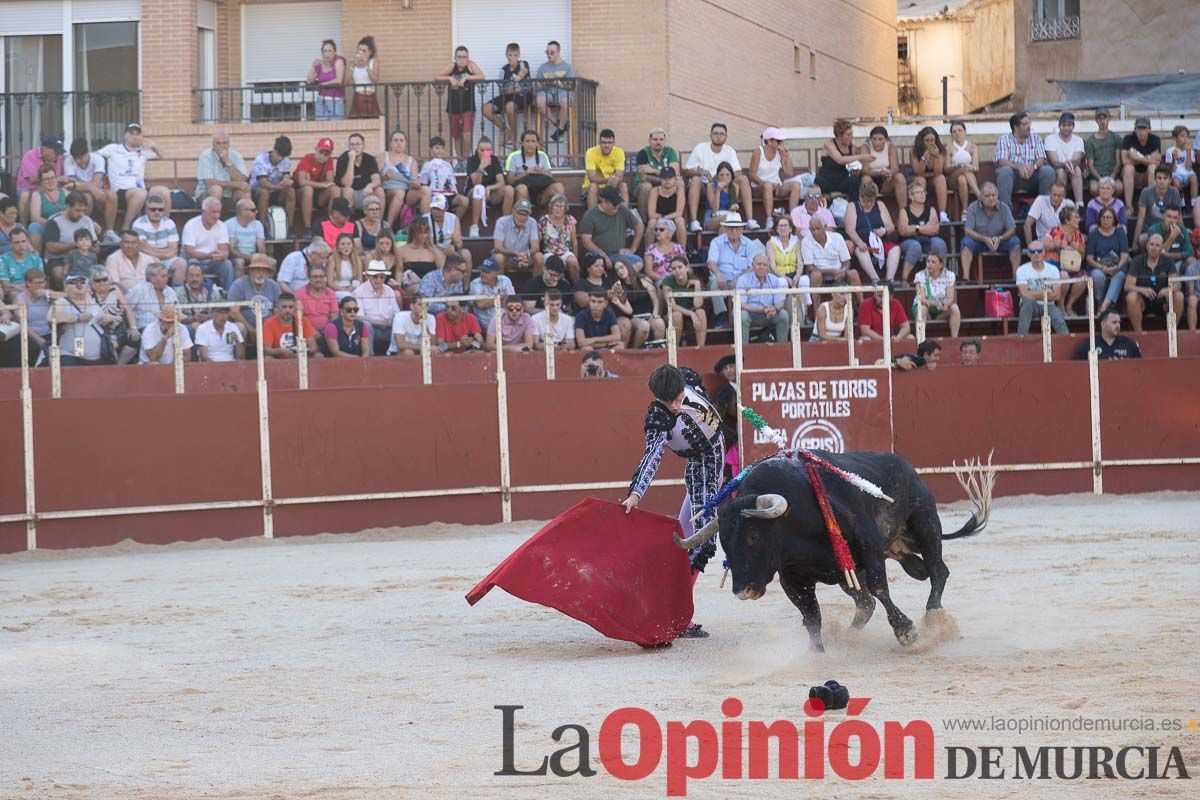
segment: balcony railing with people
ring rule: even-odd
[[[9,157],[18,156],[37,145],[43,135],[61,136],[67,146],[76,137],[86,137],[92,149],[121,139],[127,123],[140,120],[141,93],[137,91],[115,91],[111,92],[44,92],[0,93],[0,134],[3,138],[3,154]]]
[[[343,86],[345,115],[337,119],[384,117],[387,129],[407,132],[410,153],[419,158],[429,157],[429,140],[436,135],[444,139],[456,165],[470,156],[480,136],[488,136],[501,154],[506,135],[516,141],[524,129],[538,130],[542,146],[556,168],[582,168],[585,150],[597,143],[596,81],[579,78],[525,81],[516,89],[507,81],[476,81],[466,90],[458,90],[443,82],[409,82]],[[300,81],[225,88],[193,89],[196,124],[222,123],[288,122],[324,119],[322,89]],[[492,117],[512,127],[507,107],[511,101],[515,130],[506,132],[484,114],[486,106],[497,105]],[[460,121],[466,126],[461,136],[454,126]],[[464,110],[462,116],[450,112],[457,108]]]

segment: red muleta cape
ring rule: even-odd
[[[472,606],[496,586],[523,600],[549,606],[587,624],[608,637],[648,646],[673,641],[690,622],[693,614],[691,571],[687,553],[674,544],[673,534],[679,530],[678,519],[636,509],[628,515],[621,504],[588,498],[562,513],[526,541],[465,596]]]

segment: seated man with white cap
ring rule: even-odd
[[[747,174],[753,189],[761,194],[767,227],[771,226],[770,220],[778,198],[787,198],[786,210],[789,214],[800,202],[802,186],[791,160],[790,153],[783,141],[783,135],[779,128],[769,127],[762,132],[762,143],[752,155]]]
[[[470,252],[463,244],[460,220],[457,215],[447,213],[447,196],[443,194],[432,194],[430,202],[430,213],[423,216],[429,221],[432,244],[446,255],[459,255],[465,262],[467,270],[471,270],[473,260]]]

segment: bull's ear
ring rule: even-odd
[[[763,494],[756,497],[754,507],[742,509],[741,513],[743,517],[771,519],[780,517],[788,511],[788,500],[781,495],[777,494]]]

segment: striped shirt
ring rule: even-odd
[[[1003,135],[998,139],[995,149],[995,161],[998,165],[1004,160],[1019,164],[1031,164],[1037,161],[1046,159],[1046,153],[1043,141],[1036,135],[1028,135],[1024,143],[1018,142],[1011,133]]]

